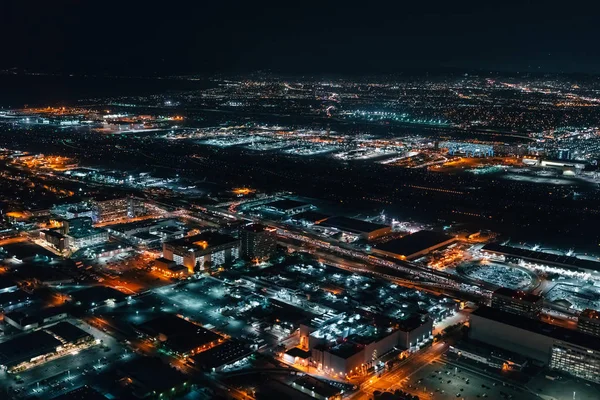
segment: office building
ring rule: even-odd
[[[492,299],[491,301],[492,307],[508,312],[529,317],[530,318],[539,318],[542,309],[543,303],[542,297],[537,295],[507,288],[498,288],[492,295]]]
[[[269,230],[266,226],[259,224],[250,224],[242,228],[240,232],[241,248],[241,255],[246,258],[252,260],[261,261],[269,259],[276,249],[276,240],[271,230]]]
[[[187,237],[163,243],[163,257],[176,263],[187,267],[192,274],[195,268],[203,269],[207,263],[216,266],[234,261],[239,258],[239,253],[240,241],[230,236],[214,232],[204,232],[197,235]]]
[[[591,309],[587,309],[582,311],[578,318],[577,327],[578,330],[584,333],[598,337],[600,337],[600,312]]]
[[[570,374],[578,378],[600,383],[600,342],[597,337],[575,330],[565,328],[486,306],[482,306],[471,314],[469,337],[474,340],[489,344],[518,354],[543,364],[554,370]]]
[[[413,260],[429,253],[430,252],[448,245],[454,242],[456,238],[440,232],[421,230],[398,239],[394,239],[383,243],[377,244],[372,248],[372,252],[379,255],[397,258],[403,260]]]

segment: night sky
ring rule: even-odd
[[[431,72],[449,69],[504,71],[573,72],[600,73],[600,34],[598,30],[597,8],[592,3],[565,2],[419,1],[318,1],[147,1],[103,1],[71,0],[41,1],[7,0],[0,4],[1,68],[18,68],[39,71],[135,74],[159,74],[270,71],[286,73],[372,74],[411,71]]]

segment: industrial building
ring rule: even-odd
[[[252,260],[261,261],[269,259],[276,249],[276,240],[271,229],[261,224],[252,224],[244,226],[240,231],[241,249],[241,255],[246,258]]]
[[[432,251],[448,245],[456,241],[456,238],[440,232],[423,230],[395,239],[373,246],[372,252],[376,254],[396,258],[403,260],[412,260],[427,254]]]
[[[40,238],[45,241],[60,252],[64,251],[70,248],[79,248],[97,245],[108,241],[108,232],[101,228],[97,228],[93,227],[93,222],[91,218],[87,217],[78,217],[61,221],[63,227],[40,231]]]
[[[17,311],[6,313],[4,316],[4,322],[22,331],[30,330],[45,326],[65,319],[69,316],[64,308],[56,307],[51,308],[37,309],[33,309],[26,311]]]
[[[87,347],[96,343],[94,337],[81,329],[67,322],[61,322],[57,324],[44,329],[21,335],[8,340],[0,344],[0,366],[5,370],[12,372],[18,372],[40,364],[51,358],[56,358],[67,354],[78,349]]]
[[[392,230],[391,226],[366,221],[358,219],[341,216],[334,216],[336,217],[331,217],[319,222],[317,226],[332,228],[342,232],[344,232],[355,235],[362,239],[371,240],[390,234]]]
[[[205,268],[205,263],[210,262],[213,266],[220,265],[233,261],[239,258],[239,253],[240,241],[228,235],[221,234],[217,232],[204,232],[197,235],[187,237],[163,243],[163,257],[185,266],[193,273],[195,268]]]
[[[578,318],[577,327],[578,330],[584,333],[598,337],[600,337],[600,313],[596,310],[588,309],[583,310]]]
[[[303,342],[302,336],[308,336],[307,347],[311,353],[311,362],[315,367],[332,375],[344,376],[349,375],[362,375],[379,363],[382,356],[396,348],[405,349],[415,349],[432,339],[433,320],[426,313],[411,316],[405,320],[394,319],[378,314],[362,313],[348,316],[343,315],[328,322],[317,329],[304,325],[300,327],[301,343]]]
[[[508,312],[529,317],[530,318],[539,318],[543,305],[543,299],[541,296],[521,291],[508,288],[499,288],[493,292],[491,301],[492,307]]]
[[[220,344],[224,340],[220,335],[184,319],[170,314],[167,314],[145,322],[136,326],[136,330],[141,334],[163,344],[169,350],[182,357],[187,357],[209,349]]]
[[[189,271],[187,267],[177,264],[175,261],[169,260],[163,257],[160,257],[154,261],[153,269],[159,273],[167,277],[172,278],[183,278],[189,275]]]
[[[280,214],[291,215],[297,214],[306,211],[313,209],[315,207],[311,204],[294,200],[287,199],[283,199],[268,203],[263,206],[266,210]]]
[[[88,310],[91,310],[99,307],[106,306],[115,307],[126,304],[130,297],[124,293],[111,287],[105,286],[93,286],[70,293],[71,298],[75,304]]]
[[[116,373],[121,377],[120,382],[123,383],[128,395],[123,397],[129,398],[148,399],[158,399],[163,400],[175,398],[179,398],[190,390],[191,384],[185,375],[177,370],[165,364],[157,358],[152,358],[147,357],[136,359],[119,366]]]
[[[244,359],[250,356],[253,352],[253,351],[240,342],[235,340],[229,340],[225,342],[209,349],[205,351],[200,352],[189,358],[189,363],[204,371],[221,371],[226,367]]]
[[[600,384],[600,343],[596,337],[579,331],[548,324],[541,321],[503,311],[486,306],[482,306],[471,314],[469,337],[474,340],[489,344],[519,354],[543,364],[552,369],[564,372]]]
[[[522,261],[541,266],[550,266],[565,269],[571,271],[600,271],[600,262],[591,260],[583,259],[572,256],[560,255],[533,250],[529,250],[500,244],[501,243],[489,243],[482,247],[482,252],[490,256],[500,257],[509,262],[517,263]]]

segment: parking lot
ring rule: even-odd
[[[15,374],[0,373],[0,398],[4,398],[2,393],[6,393],[14,398],[23,398],[34,395],[54,396],[85,384],[93,376],[117,361],[127,357],[127,352],[115,339],[103,332],[82,322],[71,321],[80,328],[90,333],[96,338],[102,340],[100,344],[84,350],[40,365],[31,369]]]
[[[403,379],[400,385],[401,389],[416,395],[423,399],[433,399],[437,400],[489,398],[495,400],[505,399],[524,400],[535,398],[532,394],[500,380],[477,373],[473,370],[451,364],[444,360],[440,360],[427,365],[408,378]]]

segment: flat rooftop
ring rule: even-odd
[[[116,289],[105,286],[94,286],[87,288],[70,293],[70,295],[76,302],[80,302],[84,305],[98,305],[109,300],[113,300],[117,303],[123,301],[127,298],[126,294]]]
[[[236,242],[239,240],[234,237],[216,232],[209,231],[207,232],[203,232],[197,235],[182,238],[166,242],[165,243],[172,246],[184,248],[191,251],[199,251]]]
[[[498,254],[523,258],[535,262],[558,265],[568,268],[583,269],[596,271],[600,271],[600,262],[590,260],[586,260],[571,256],[558,255],[549,253],[518,248],[515,247],[502,245],[498,243],[488,243],[481,249]]]
[[[523,301],[531,303],[536,303],[542,300],[542,296],[536,295],[532,293],[529,293],[518,290],[511,289],[511,288],[502,287],[494,291],[494,295],[499,295],[509,297]]]
[[[192,357],[194,364],[206,370],[211,370],[234,362],[242,359],[252,354],[253,352],[241,343],[234,340],[230,340],[224,343],[197,354]]]
[[[331,217],[331,215],[326,214],[314,211],[307,211],[294,215],[292,218],[295,220],[301,221],[301,220],[313,223],[318,223],[322,222]]]
[[[63,345],[60,341],[50,334],[42,330],[19,336],[4,342],[0,344],[0,364],[9,367],[42,355],[55,351],[57,347]]]
[[[317,394],[323,397],[328,398],[340,394],[341,390],[327,383],[308,375],[305,375],[293,381],[292,386],[299,386],[312,391]]]
[[[92,388],[88,386],[83,386],[73,390],[69,392],[54,398],[53,400],[106,400],[107,398],[103,395]]]
[[[68,322],[59,322],[59,323],[44,329],[51,333],[69,343],[74,343],[87,338],[94,338],[91,334]]]
[[[221,336],[209,330],[171,314],[167,314],[137,325],[137,329],[148,336],[156,338],[162,335],[166,337],[166,345],[173,350],[182,353],[187,353],[221,338]]]
[[[158,358],[143,357],[134,360],[122,365],[118,368],[120,373],[132,379],[135,385],[142,388],[146,393],[151,392],[162,393],[179,386],[183,385],[187,380],[186,376],[181,373],[177,370],[165,364]]]
[[[387,242],[375,245],[374,247],[379,250],[407,257],[439,245],[453,239],[453,237],[440,232],[422,230],[398,239],[394,239]]]
[[[592,336],[579,331],[548,324],[538,320],[533,319],[523,316],[506,312],[487,306],[481,306],[471,314],[472,315],[491,320],[542,335],[555,339],[594,350],[600,351],[600,342],[597,337]]]
[[[267,226],[257,223],[253,223],[242,227],[242,231],[243,230],[250,232],[257,233],[263,232],[266,230]]]
[[[363,234],[372,232],[380,229],[389,228],[389,226],[387,225],[380,224],[343,216],[335,216],[326,219],[325,221],[319,223],[319,225],[323,226],[336,228],[340,230]]]
[[[265,206],[274,208],[278,210],[285,211],[291,210],[296,208],[308,206],[311,204],[303,202],[287,199],[282,199],[284,200],[279,200],[275,201],[265,204]]]

